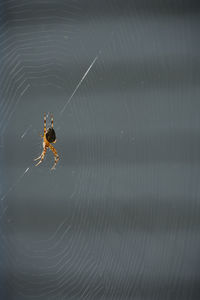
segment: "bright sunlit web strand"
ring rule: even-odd
[[[21,136],[21,139],[25,138],[24,137],[28,132],[32,126],[33,125],[30,125]]]
[[[1,198],[1,201],[3,201],[7,196],[17,185],[28,171],[29,171],[30,167],[27,167],[29,168],[25,168],[27,169],[20,175],[16,181],[8,190]]]
[[[82,83],[83,81],[86,77],[93,66],[97,60],[98,58],[98,56],[96,56],[94,60],[92,62],[87,70],[84,74],[83,76],[77,85],[75,89],[68,100],[67,101],[64,106],[60,112],[60,114],[62,114],[66,108],[67,106],[71,101],[76,92]]]

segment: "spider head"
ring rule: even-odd
[[[56,135],[54,129],[50,127],[50,129],[49,127],[46,133],[46,138],[49,143],[54,143],[56,140]]]

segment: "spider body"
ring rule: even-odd
[[[46,140],[50,143],[55,143],[56,141],[56,135],[54,129],[50,127],[50,128],[47,129],[46,138]]]
[[[45,156],[46,152],[48,148],[53,152],[54,156],[54,164],[52,168],[50,169],[55,169],[55,167],[59,159],[59,158],[58,154],[56,150],[51,144],[56,142],[56,136],[55,132],[53,128],[53,116],[51,116],[51,127],[47,129],[46,128],[46,114],[44,114],[44,134],[42,135],[41,136],[43,140],[43,151],[39,157],[35,159],[35,161],[38,160],[40,161],[35,165],[37,166],[42,162]]]

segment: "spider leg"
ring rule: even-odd
[[[54,155],[54,161],[55,159],[53,167],[52,166],[51,170],[55,169],[55,167],[59,159],[58,153],[57,152],[55,148],[50,144],[49,147],[53,153]]]
[[[41,154],[40,156],[33,160],[36,161],[41,158]]]
[[[41,158],[41,157],[42,153],[40,156],[33,160],[36,161]],[[42,134],[41,136],[40,134],[41,138],[43,138]]]
[[[43,151],[41,155],[39,157],[35,159],[35,161],[39,159],[41,160],[34,166],[38,166],[41,162],[42,164],[42,162],[44,158],[48,147],[45,146]]]

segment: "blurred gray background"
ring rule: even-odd
[[[0,2],[0,61],[1,65],[0,90],[0,125],[1,129],[0,150],[1,155],[0,186],[1,191],[0,234],[0,299],[11,300],[48,299],[52,300],[75,299],[171,299],[200,299],[200,84],[200,65],[199,42],[200,10],[198,1],[118,0],[102,1],[60,0],[6,0]],[[53,113],[57,140],[55,146],[60,156],[60,160],[55,171],[50,171],[53,164],[53,155],[49,150],[44,161],[38,168],[33,160],[42,152],[43,113]]]

